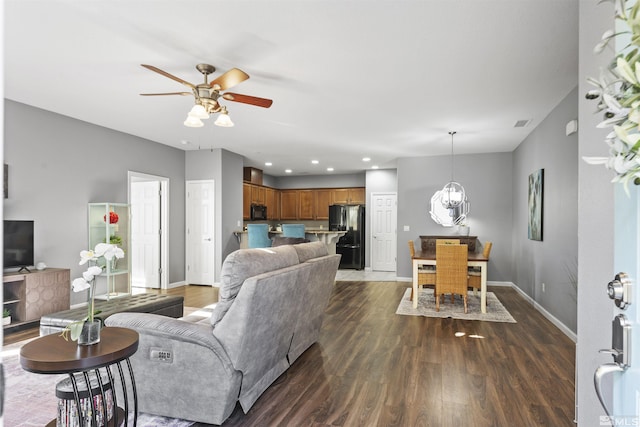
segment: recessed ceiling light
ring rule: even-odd
[[[314,164],[319,164],[319,161],[317,160],[312,160],[311,163]]]
[[[292,170],[290,169],[286,169],[285,172],[286,173],[290,174],[291,172],[292,174]]]
[[[377,165],[372,165],[371,169],[377,169],[380,167]]]
[[[363,163],[364,162],[368,162],[371,161],[371,158],[367,157],[366,157],[362,158]]]
[[[272,162],[265,162],[265,166],[272,166]]]
[[[186,145],[189,144],[189,141],[185,140],[181,140],[180,142],[182,145]]]
[[[326,170],[329,172],[333,172],[334,170],[334,168],[332,167],[328,167]]]

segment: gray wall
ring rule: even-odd
[[[341,174],[296,176],[270,177],[264,179],[271,184],[264,184],[280,189],[295,189],[318,188],[330,188],[353,187],[364,187],[366,182],[364,172],[355,174]]]
[[[578,306],[577,321],[578,341],[576,361],[577,373],[576,377],[577,387],[578,425],[585,427],[599,425],[599,418],[604,412],[597,398],[593,385],[593,374],[597,366],[602,363],[611,362],[611,356],[598,353],[599,349],[611,347],[611,321],[613,317],[613,305],[606,295],[605,286],[613,278],[614,270],[613,258],[614,188],[610,181],[614,174],[601,166],[595,166],[579,161],[578,228],[579,243],[578,270]],[[613,20],[614,12],[610,2],[580,1],[579,6],[579,156],[607,156],[609,152],[603,140],[610,129],[597,129],[596,125],[603,116],[594,114],[595,104],[585,99],[584,94],[593,87],[585,82],[588,77],[599,77],[599,68],[607,66],[611,56],[606,54],[594,55],[593,50],[604,31],[614,27]]]
[[[30,219],[35,221],[35,262],[43,261],[50,267],[71,268],[71,278],[79,277],[85,269],[78,265],[80,251],[87,248],[87,204],[93,202],[127,203],[128,195],[127,171],[134,171],[170,178],[169,235],[169,282],[184,281],[184,155],[183,151],[133,136],[11,101],[5,99],[4,134],[5,163],[9,164],[9,198],[4,200],[4,219]],[[71,292],[71,304],[85,302],[85,295]]]
[[[216,234],[214,238],[215,242],[215,281],[219,280],[222,263],[228,254],[240,247],[233,233],[241,228],[237,225],[242,223],[243,193],[242,189],[243,171],[243,157],[234,153],[220,149],[204,150],[187,151],[186,156],[186,180],[215,180],[215,224]]]
[[[479,242],[492,241],[493,245],[488,271],[488,280],[497,281],[512,281],[511,271],[512,251],[511,227],[513,222],[511,197],[512,193],[512,153],[497,153],[477,155],[455,155],[455,172],[454,179],[464,186],[470,202],[470,213],[468,219],[471,235],[478,236]],[[451,176],[451,165],[450,156],[433,156],[397,159],[398,205],[397,276],[411,278],[412,272],[407,242],[412,239],[419,245],[419,235],[448,235],[458,233],[455,227],[443,227],[435,223],[429,215],[431,196],[449,181]],[[404,226],[409,226],[410,231],[404,231]]]
[[[578,193],[578,133],[566,136],[566,123],[578,118],[578,91],[576,87],[531,133],[513,153],[513,196],[514,218],[512,234],[513,246],[512,278],[516,285],[572,331],[576,332],[576,288],[578,253],[577,217]],[[543,218],[543,241],[529,240],[527,236],[528,208],[528,175],[539,169],[544,169]]]

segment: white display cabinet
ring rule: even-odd
[[[130,208],[129,204],[113,203],[88,203],[88,221],[89,249],[94,249],[98,243],[108,243],[115,244],[124,250],[124,259],[114,259],[102,266],[104,271],[96,280],[96,299],[111,299],[131,294],[131,257],[130,242],[131,238],[130,221]]]

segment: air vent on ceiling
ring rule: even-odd
[[[514,127],[517,128],[526,127],[530,122],[530,120],[519,120],[515,123]]]

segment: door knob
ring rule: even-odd
[[[626,369],[617,363],[608,363],[599,366],[596,370],[594,374],[594,384],[596,391],[597,396],[600,402],[604,409],[607,416],[611,418],[611,413],[603,398],[602,393],[602,387],[601,385],[603,377],[611,373],[616,372],[622,372]]]
[[[616,306],[622,309],[626,309],[629,304],[631,304],[631,289],[632,283],[627,274],[623,272],[616,274],[614,279],[607,284],[607,293],[609,297],[615,301]]]

